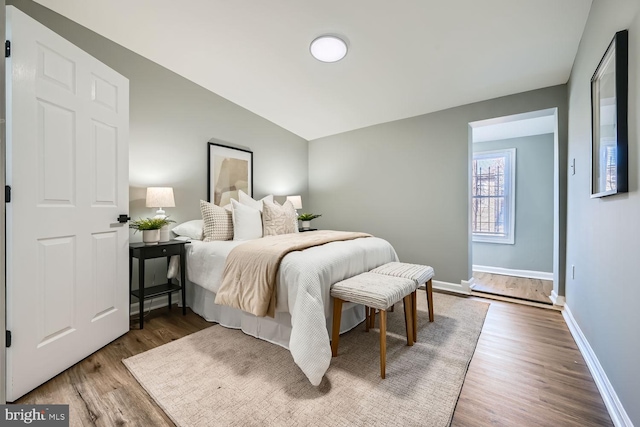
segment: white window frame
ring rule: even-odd
[[[473,160],[500,157],[505,157],[505,191],[505,206],[508,210],[505,213],[505,229],[508,230],[505,236],[499,236],[481,233],[476,233],[472,231],[472,241],[477,242],[501,244],[515,244],[515,200],[516,196],[515,192],[516,178],[516,148],[505,149],[479,152],[473,152]],[[473,191],[471,193],[472,205],[473,203]]]

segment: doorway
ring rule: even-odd
[[[471,141],[470,242],[473,276],[472,291],[486,294],[551,305],[554,286],[554,272],[557,239],[555,235],[557,216],[558,159],[557,108],[473,122],[469,124]]]

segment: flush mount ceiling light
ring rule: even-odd
[[[344,40],[338,37],[329,35],[324,35],[313,40],[310,46],[310,51],[313,57],[322,62],[336,62],[344,58],[347,52],[347,46]]]

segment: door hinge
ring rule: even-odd
[[[10,203],[11,201],[11,194],[12,196],[11,188],[9,185],[5,185],[5,203]]]
[[[5,43],[5,57],[10,57],[11,51],[11,42],[8,40],[6,40]]]
[[[6,348],[11,347],[12,341],[12,335],[11,331],[7,330],[6,333],[5,344],[6,342]]]

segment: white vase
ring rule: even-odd
[[[302,221],[302,227],[303,229],[307,229],[311,228],[310,223],[310,221]]]
[[[159,242],[167,242],[172,239],[171,238],[170,232],[169,225],[164,225],[160,230],[159,238]]]
[[[147,245],[157,245],[160,239],[160,231],[161,230],[158,229],[154,230],[143,230],[143,242]]]

